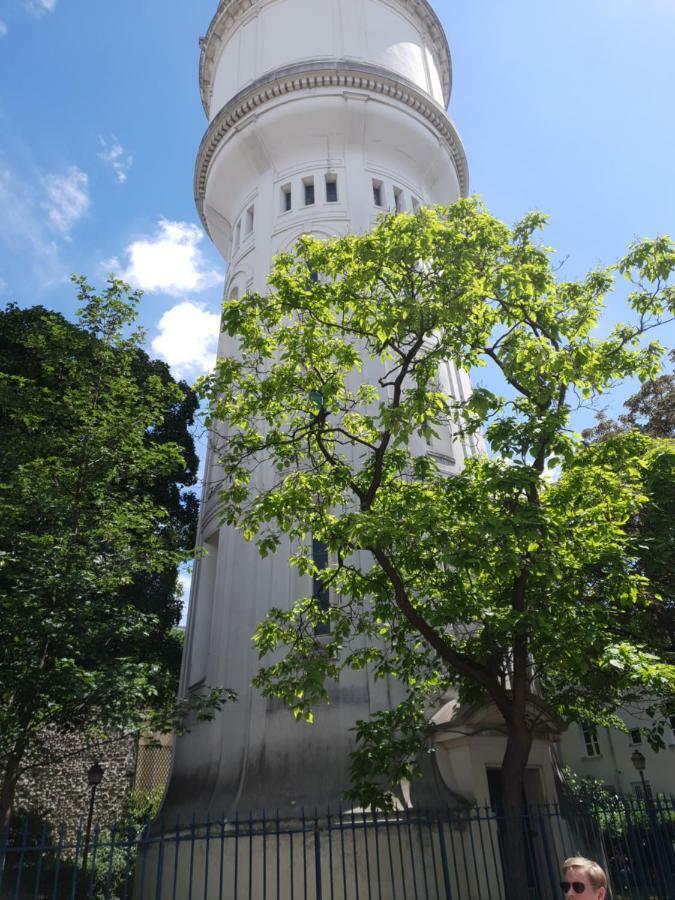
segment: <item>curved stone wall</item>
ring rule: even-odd
[[[311,62],[317,59],[347,60],[388,69],[430,96],[437,104],[445,106],[449,99],[451,83],[451,66],[449,53],[442,29],[426,0],[273,0],[227,0],[221,6],[203,43],[200,73],[202,97],[209,119],[215,117],[237,92],[252,82],[292,63]]]

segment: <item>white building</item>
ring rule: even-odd
[[[451,89],[451,59],[444,32],[428,0],[222,0],[201,46],[200,90],[209,124],[197,157],[194,191],[202,222],[227,263],[226,296],[264,290],[273,257],[307,232],[326,237],[367,230],[384,209],[414,210],[421,204],[449,204],[468,191],[467,164],[460,139],[445,112]],[[338,805],[348,784],[347,769],[354,721],[390,704],[394,686],[375,681],[366,673],[348,673],[335,688],[330,706],[318,710],[313,727],[295,722],[285,707],[265,699],[250,687],[259,663],[250,636],[271,606],[283,606],[308,593],[308,584],[288,565],[285,552],[265,560],[234,530],[217,526],[217,468],[210,458],[201,516],[201,541],[209,555],[195,564],[181,686],[184,694],[206,684],[233,687],[240,696],[212,723],[197,726],[177,741],[175,762],[165,804],[166,819],[179,812],[197,816],[276,808],[286,815],[301,807]],[[430,450],[449,471],[459,469],[466,455],[476,450],[448,434]],[[465,375],[449,364],[440,372],[446,391],[464,396],[471,389]],[[219,353],[231,350],[223,337]]]
[[[325,237],[367,230],[382,210],[414,210],[419,204],[450,203],[468,191],[468,170],[461,142],[445,112],[451,89],[451,59],[443,29],[427,0],[222,0],[201,46],[200,85],[208,125],[195,166],[195,197],[205,227],[227,263],[226,297],[252,290],[263,293],[273,257],[306,232]],[[312,589],[287,562],[287,552],[262,560],[253,544],[217,522],[218,469],[210,455],[201,515],[199,540],[209,551],[195,566],[181,684],[184,695],[206,684],[233,687],[240,697],[210,724],[197,724],[186,737],[179,738],[164,810],[167,819],[182,813],[198,817],[275,809],[288,816],[300,808],[337,806],[347,786],[353,723],[392,703],[397,686],[376,681],[367,673],[347,673],[332,690],[331,705],[317,710],[315,725],[297,724],[284,706],[260,696],[250,685],[259,663],[250,637],[270,607],[288,605]],[[416,795],[418,804],[430,802],[429,785],[438,803],[489,802],[494,795],[505,744],[503,724],[493,707],[461,711],[452,697],[436,714],[438,751],[426,786]],[[597,762],[617,758],[617,742],[583,760],[581,738],[574,726],[562,742],[562,762],[625,790],[638,779],[622,759],[605,772]],[[527,778],[528,795],[536,802],[556,799],[550,743],[557,738],[559,723],[544,720],[533,746]],[[448,433],[428,449],[451,474],[474,449]],[[457,397],[471,391],[466,376],[448,363],[439,374],[446,390]],[[224,336],[218,349],[222,355],[235,350]]]
[[[450,204],[468,191],[467,165],[461,142],[445,112],[451,90],[451,60],[445,36],[428,0],[222,0],[201,46],[200,85],[208,126],[197,157],[194,192],[203,224],[227,263],[226,298],[251,290],[264,294],[273,257],[307,232],[324,238],[367,230],[383,210],[414,210],[421,204]],[[333,853],[340,854],[343,880],[370,897],[369,834],[351,830],[352,843],[345,853],[344,833],[331,829],[328,817],[307,830],[303,818],[294,857],[293,833],[301,811],[336,809],[347,787],[353,723],[397,702],[397,685],[374,680],[367,671],[346,673],[331,689],[331,705],[317,709],[313,726],[296,722],[283,704],[263,698],[250,684],[260,664],[251,639],[256,626],[272,606],[288,606],[313,589],[288,563],[289,546],[266,560],[234,529],[219,526],[217,446],[207,459],[199,541],[209,552],[195,565],[181,681],[183,696],[212,684],[235,689],[240,697],[209,723],[194,723],[190,733],[177,739],[173,769],[160,821],[170,825],[179,817],[174,844],[151,843],[145,852],[134,892],[137,897],[162,896],[163,885],[172,884],[174,898],[192,898],[194,884],[204,897],[222,896],[214,873],[233,875],[233,897],[266,897],[267,875],[276,877],[277,897],[297,897],[294,879],[313,871],[314,885],[304,897],[321,897],[320,871],[333,872]],[[505,745],[504,722],[492,704],[466,709],[449,694],[434,713],[436,749],[424,778],[402,796],[410,807],[483,805],[495,797]],[[498,842],[497,824],[478,820],[469,826],[428,828],[421,819],[414,836],[373,820],[379,897],[396,897],[401,879],[415,881],[433,854],[452,852],[452,874],[462,898],[503,895],[504,883],[498,856],[492,854],[480,874],[462,854],[469,829],[475,841]],[[526,795],[536,803],[556,799],[552,747],[562,726],[543,713],[526,774]],[[478,449],[447,430],[430,447],[421,443],[416,451],[432,453],[448,474],[460,469],[466,457]],[[545,848],[541,834],[532,838],[534,869],[564,855],[565,833],[559,831]],[[450,395],[466,398],[471,389],[466,375],[447,362],[438,375]],[[605,755],[599,749],[579,764],[574,727],[563,740],[562,762],[579,769]],[[239,860],[239,818],[264,812],[278,817],[275,834],[251,820]],[[591,773],[625,790],[628,784],[595,768]],[[221,336],[220,355],[236,352],[236,346]],[[401,872],[394,874],[391,841],[400,855]],[[371,383],[381,373],[368,361],[365,376]],[[279,832],[279,818],[288,824],[287,832]],[[308,843],[314,861],[307,867]],[[239,863],[247,868],[238,882]]]
[[[636,750],[646,759],[643,774],[645,786],[654,797],[660,794],[668,796],[675,794],[675,716],[671,716],[664,730],[663,739],[665,747],[656,752],[652,750],[643,731],[652,724],[646,711],[635,708],[621,714],[628,730],[627,733],[611,728],[592,729],[575,724],[571,725],[562,736],[558,749],[558,756],[562,766],[568,767],[583,777],[591,777],[605,783],[610,791],[639,797],[643,796],[643,781],[631,758]]]

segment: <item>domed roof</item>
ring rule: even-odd
[[[219,0],[218,8],[204,37],[200,39],[201,54],[200,59],[200,89],[203,107],[208,117],[213,80],[220,50],[239,19],[250,9],[259,5],[260,0]],[[445,105],[449,103],[452,84],[452,65],[449,45],[442,25],[428,0],[388,0],[409,17],[413,17],[422,25],[431,46],[435,51],[440,71],[441,83]]]

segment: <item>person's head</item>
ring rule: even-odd
[[[607,878],[603,869],[595,862],[582,857],[573,857],[565,860],[562,866],[563,880],[561,884],[565,898],[581,896],[585,900],[601,900],[605,897],[607,885]]]

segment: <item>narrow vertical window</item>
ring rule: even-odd
[[[304,202],[305,206],[314,205],[315,201],[315,196],[314,177],[308,177],[303,180],[304,192]]]
[[[281,187],[281,212],[290,211],[292,208],[292,191],[291,184],[287,184]]]
[[[329,588],[325,586],[321,578],[316,575],[313,578],[313,591],[312,596],[322,610],[328,610],[330,605]],[[312,545],[312,556],[314,564],[320,571],[324,570],[328,568],[328,550],[325,544],[317,540],[313,540]],[[326,634],[330,632],[330,627],[329,623],[323,623],[318,625],[315,631],[316,634]]]
[[[642,744],[642,735],[640,729],[631,729],[629,733],[630,741],[631,745],[637,745]]]
[[[247,235],[252,233],[254,226],[254,206],[252,205],[247,209],[246,216],[246,233]]]
[[[414,213],[417,213],[420,209],[421,204],[419,200],[414,196],[412,196],[412,209]]]
[[[373,180],[372,184],[373,188],[373,199],[375,206],[379,207],[383,207],[383,186],[381,181]]]
[[[325,181],[326,185],[326,202],[331,203],[338,202],[337,181],[337,177],[334,175],[326,175]]]
[[[403,197],[403,193],[400,188],[394,187],[394,197],[395,209],[397,213],[402,212],[404,208]]]
[[[597,735],[595,728],[583,726],[582,731],[585,747],[587,757],[595,757],[600,756],[600,750]]]

